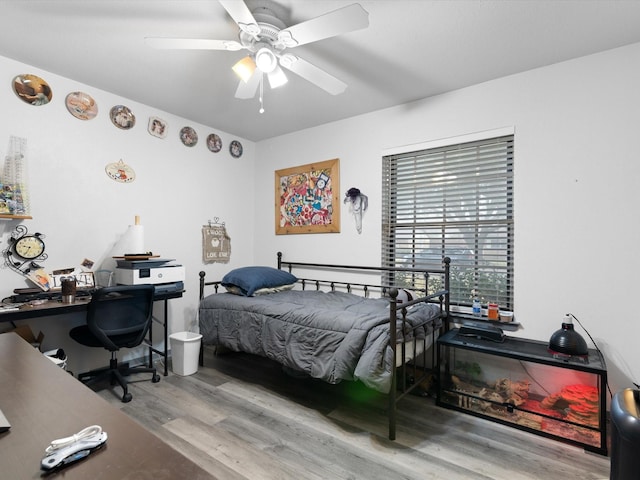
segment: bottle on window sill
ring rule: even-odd
[[[497,303],[489,303],[488,305],[487,312],[487,316],[489,320],[491,320],[498,321],[499,317],[499,308]]]
[[[472,305],[472,313],[474,317],[481,317],[482,315],[482,311],[480,302],[478,298],[474,297]]]

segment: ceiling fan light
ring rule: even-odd
[[[264,47],[259,49],[256,53],[255,58],[255,63],[260,70],[264,73],[270,73],[274,71],[277,66],[277,59],[273,51],[268,48]]]
[[[256,68],[256,64],[250,56],[246,56],[236,63],[232,68],[233,71],[246,83],[247,83],[254,73]]]
[[[279,87],[287,83],[288,79],[284,72],[281,68],[277,67],[274,71],[268,74],[269,83],[271,88],[274,89]]]

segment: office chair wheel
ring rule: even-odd
[[[124,403],[127,403],[131,401],[132,399],[132,394],[127,392],[127,393],[124,394],[121,401]]]
[[[160,382],[161,378],[160,375],[156,374],[154,374],[152,378],[152,383],[156,383]]]

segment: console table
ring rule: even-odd
[[[548,351],[547,343],[508,336],[501,342],[460,335],[458,329],[453,329],[438,339],[438,382],[437,405],[461,411],[544,436],[580,446],[587,450],[607,455],[606,430],[606,396],[607,374],[604,358],[598,350],[590,349],[586,358],[564,358],[555,356]]]
[[[0,334],[0,396],[0,407],[11,424],[11,430],[0,434],[0,462],[3,478],[18,479],[41,478],[40,463],[51,440],[68,437],[91,425],[100,425],[109,437],[103,447],[82,460],[70,465],[56,473],[50,474],[47,478],[82,479],[167,478],[212,479],[216,478],[137,423],[52,362],[15,333]]]

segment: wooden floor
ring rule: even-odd
[[[609,480],[609,458],[465,414],[437,407],[432,398],[409,396],[401,402],[397,441],[388,441],[384,396],[353,382],[331,385],[316,380],[294,378],[284,373],[280,366],[267,360],[244,354],[232,353],[216,356],[207,350],[204,364],[194,376],[181,377],[171,373],[155,385],[138,375],[130,388],[134,398],[128,405],[119,402],[118,390],[102,389],[99,394],[218,478],[231,480],[284,479],[367,479],[440,479],[444,480],[473,479],[517,480],[522,479]]]

